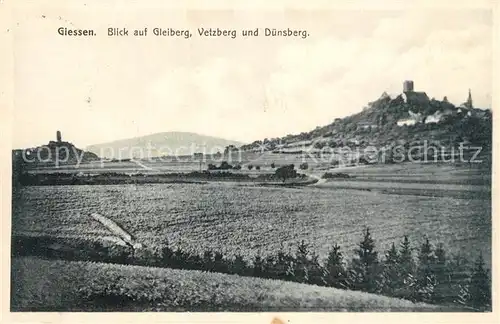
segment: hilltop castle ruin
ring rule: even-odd
[[[411,80],[407,80],[403,82],[403,92],[402,96],[405,103],[416,105],[425,105],[429,104],[430,100],[426,93],[424,92],[418,92],[414,91],[414,82]]]

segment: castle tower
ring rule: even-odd
[[[471,89],[469,89],[468,98],[465,105],[467,108],[472,109],[473,107],[473,103],[471,93]]]
[[[56,132],[57,142],[61,142],[62,138],[61,133],[59,130]]]
[[[414,91],[414,82],[411,80],[405,80],[403,84],[403,92],[410,92]]]

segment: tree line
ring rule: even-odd
[[[422,302],[438,304],[457,304],[477,310],[488,310],[491,306],[491,281],[481,253],[472,265],[462,256],[449,257],[441,243],[434,247],[427,239],[421,244],[415,256],[409,240],[406,236],[398,246],[393,243],[390,249],[381,256],[375,249],[375,243],[368,228],[366,229],[353,257],[349,260],[336,243],[332,246],[325,261],[321,263],[317,254],[303,241],[297,245],[295,253],[286,253],[281,250],[274,255],[264,257],[257,255],[251,260],[247,261],[240,255],[227,259],[219,252],[206,251],[201,257],[187,254],[178,249],[173,251],[166,243],[162,251],[162,261],[167,265],[173,265],[179,268],[191,268],[209,271],[291,281],[343,289],[356,290],[411,300],[415,302]]]
[[[414,301],[445,305],[459,305],[471,311],[491,311],[491,279],[481,253],[473,263],[460,256],[449,256],[442,244],[432,245],[427,239],[414,251],[407,236],[398,244],[392,244],[390,248],[381,255],[375,248],[375,243],[367,227],[352,257],[342,252],[339,244],[333,244],[326,259],[321,262],[317,254],[303,241],[297,244],[295,252],[285,252],[281,249],[275,254],[264,257],[259,254],[250,259],[238,254],[232,257],[225,256],[220,252],[207,250],[201,255],[183,250],[179,246],[174,250],[166,240],[157,250],[125,248],[117,245],[105,246],[96,241],[90,246],[86,243],[70,243],[74,248],[57,251],[46,248],[54,245],[54,238],[13,238],[13,256],[26,255],[37,255],[45,257],[118,263],[215,272],[282,280],[372,293]]]

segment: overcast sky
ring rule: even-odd
[[[485,108],[491,107],[492,33],[492,18],[490,10],[397,10],[389,11],[359,10],[262,12],[236,11],[164,11],[155,9],[125,10],[108,7],[100,11],[53,10],[49,12],[34,8],[18,16],[15,31],[15,97],[13,146],[17,148],[44,144],[55,138],[56,130],[61,130],[64,138],[80,147],[120,139],[159,132],[186,131],[246,142],[310,130],[361,110],[368,102],[376,99],[385,91],[393,95],[401,92],[404,79],[414,80],[416,89],[438,99],[444,96],[457,105],[465,101],[469,87],[472,91],[475,106]],[[308,29],[310,38],[269,38],[203,39],[195,35],[189,40],[150,36],[146,38],[107,38],[106,27],[127,27],[131,30],[148,27],[150,34],[153,27],[191,29],[194,34],[197,27],[214,27],[234,29],[264,27],[277,28]],[[56,29],[61,26],[71,28],[94,28],[98,35],[92,38],[59,37]]]

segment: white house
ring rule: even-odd
[[[428,116],[425,121],[426,124],[437,123],[439,123],[441,120],[443,116],[443,114],[439,111],[437,111],[433,114]]]
[[[423,117],[422,114],[418,113],[415,113],[410,110],[408,111],[409,115],[409,118],[404,118],[397,121],[397,124],[398,126],[402,126],[406,125],[407,126],[414,125],[423,121]]]
[[[411,118],[407,118],[405,119],[401,119],[397,121],[397,125],[400,126],[409,126],[414,125],[416,124],[416,120]]]

